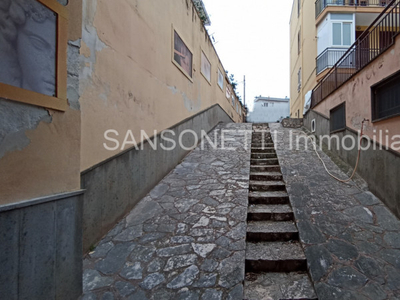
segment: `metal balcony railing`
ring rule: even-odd
[[[326,48],[316,59],[316,72],[317,76],[319,74],[326,69],[331,68],[336,64],[336,63],[343,55],[347,50],[347,47],[346,49],[340,48]]]
[[[385,7],[391,1],[387,0],[317,0],[315,3],[315,17],[317,18],[322,12],[326,7],[331,6],[363,6],[378,6]]]
[[[389,4],[383,11],[350,47],[315,87],[312,92],[311,101],[311,107],[313,108],[346,82],[353,76],[361,70],[387,49],[394,44],[395,38],[400,32],[400,0],[392,0]]]

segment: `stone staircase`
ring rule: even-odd
[[[307,272],[307,261],[300,243],[298,231],[294,221],[294,216],[281,172],[273,141],[267,124],[254,124],[252,136],[250,184],[249,189],[249,204],[247,222],[246,268],[246,275],[244,293],[244,298],[250,300],[312,299],[317,299],[314,289]]]

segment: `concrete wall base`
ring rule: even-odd
[[[171,150],[163,150],[159,145],[162,141],[158,138],[156,150],[147,142],[137,146],[142,150],[131,148],[81,173],[81,187],[86,190],[84,197],[83,238],[83,248],[85,253],[93,246],[125,215],[165,176],[180,162],[189,151],[178,146]],[[168,138],[173,139],[178,145],[178,138],[183,131],[189,129],[195,132],[199,137],[202,130],[209,133],[219,122],[232,122],[231,119],[219,105],[215,105],[185,120],[169,129],[174,132],[173,136],[169,134]],[[188,133],[183,136],[183,144],[188,147],[195,145],[194,136]],[[172,144],[164,142],[168,148]]]
[[[0,206],[0,299],[67,299],[76,300],[82,292],[82,191],[29,200],[15,204]]]
[[[371,141],[368,150],[362,150],[358,167],[357,172],[367,183],[370,191],[380,198],[395,215],[400,219],[400,187],[399,183],[400,173],[400,155],[392,150],[387,150],[382,146]],[[351,150],[344,150],[351,148],[351,139],[347,138],[342,142],[344,136],[352,136],[358,144],[360,139],[355,131],[348,129],[334,134],[339,137],[339,144],[333,139],[331,145],[330,150],[337,155],[350,166],[354,167],[355,165],[358,153],[358,146]],[[310,110],[306,115],[304,119],[304,126],[310,130],[312,120],[315,119],[315,130],[314,134],[318,137],[325,135],[330,135],[330,126],[329,119],[322,115],[312,110]],[[362,139],[362,148],[368,148],[368,140]],[[324,142],[327,146],[327,139],[323,139]]]

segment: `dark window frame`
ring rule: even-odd
[[[298,32],[298,55],[300,54],[301,50],[301,27]]]
[[[375,84],[371,86],[370,91],[371,89],[371,115],[372,123],[381,121],[400,116],[400,112],[379,117],[378,114],[379,114],[378,109],[378,101],[376,91],[383,88],[387,87],[389,84],[389,87],[398,87],[399,91],[400,89],[399,85],[400,83],[400,71],[398,71]],[[396,100],[400,102],[400,98]]]
[[[330,110],[330,132],[331,134],[339,132],[346,130],[346,102],[343,102],[341,103]],[[333,118],[332,114],[343,108],[344,120],[344,124],[342,127],[333,129]]]
[[[298,18],[300,16],[301,4],[301,0],[299,0],[297,1],[298,5],[297,4],[298,7]]]

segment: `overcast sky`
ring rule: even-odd
[[[246,75],[246,103],[251,109],[255,96],[289,97],[289,22],[292,4],[292,0],[282,0],[278,1],[266,0],[203,0],[211,21],[211,26],[207,26],[209,34],[216,40],[214,45],[225,69],[235,75],[235,79],[240,83],[238,87],[239,95],[243,97],[243,75]]]

